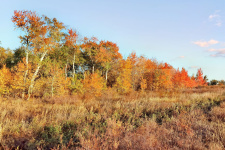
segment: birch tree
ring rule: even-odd
[[[48,53],[48,52],[53,50],[61,43],[59,43],[62,38],[62,36],[65,34],[61,31],[65,28],[63,24],[64,23],[59,22],[56,18],[51,19],[45,16],[41,17],[38,16],[35,12],[27,11],[15,11],[12,20],[16,25],[17,27],[21,29],[25,32],[25,36],[20,36],[21,40],[27,47],[26,54],[26,60],[27,68],[24,75],[24,83],[26,83],[26,78],[28,70],[28,56],[29,52],[28,48],[30,47],[32,49],[32,53],[39,57],[37,64],[37,66],[31,79],[28,91],[28,96],[27,100],[29,100],[31,94],[34,86],[35,79],[37,75],[42,64],[42,62],[45,57]]]

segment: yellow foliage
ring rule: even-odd
[[[96,96],[101,96],[101,94],[103,90],[106,86],[105,79],[98,74],[99,73],[93,73],[95,74],[86,75],[86,77],[83,81],[84,88],[85,92],[92,94]]]
[[[74,77],[75,78],[70,78],[71,85],[70,83],[69,87],[70,93],[71,95],[75,93],[79,93],[83,94],[84,92],[83,86],[82,79],[78,79],[78,75],[76,73]]]
[[[34,87],[33,95],[38,97],[55,96],[60,96],[67,95],[68,93],[68,86],[70,81],[69,78],[65,79],[63,70],[55,66],[53,70],[52,68],[50,71],[50,75],[52,75],[47,77],[42,77],[37,80]]]
[[[56,74],[55,78],[53,82],[54,82],[53,85],[54,83],[53,89],[54,87],[54,93],[59,96],[62,95],[67,95],[69,91],[68,86],[70,82],[69,78],[65,79],[64,73],[62,69],[59,69]]]
[[[37,97],[50,96],[50,84],[51,78],[47,77],[48,78],[44,77],[40,77],[42,78],[39,78],[37,82],[35,83],[33,91],[33,96]]]
[[[16,67],[15,65],[12,81],[13,79],[12,86],[13,93],[17,95],[18,96],[23,93],[22,92],[23,90],[28,89],[29,83],[30,85],[30,80],[29,80],[31,77],[33,73],[32,72],[32,68],[31,64],[28,64],[28,70],[26,78],[26,80],[24,83],[24,78],[26,70],[25,58],[24,57],[23,61],[18,63]]]
[[[6,95],[10,93],[11,88],[12,76],[10,70],[7,68],[6,67],[4,64],[3,67],[0,71],[0,94],[2,95]]]
[[[147,82],[145,78],[144,80],[142,76],[141,83],[140,82],[141,86],[141,90],[145,90],[147,87]]]
[[[127,93],[131,90],[132,84],[131,85],[132,81],[132,76],[131,76],[132,74],[131,73],[132,69],[131,62],[128,58],[126,61],[121,62],[121,71],[118,78],[117,79],[116,86],[115,86],[121,94],[122,93]]]

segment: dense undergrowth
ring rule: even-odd
[[[127,95],[120,95],[115,92],[110,91],[97,98],[73,96],[63,97],[56,97],[48,99],[34,99],[27,101],[18,99],[2,98],[0,108],[0,133],[1,147],[5,149],[224,149],[225,145],[225,89],[218,87],[206,87],[182,91],[152,92],[134,92]]]

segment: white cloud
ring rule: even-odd
[[[211,45],[216,44],[220,42],[215,40],[211,39],[213,40],[208,41],[208,45],[209,44]]]
[[[210,21],[216,22],[215,23],[215,25],[219,27],[223,26],[222,25],[222,22],[221,17],[218,13],[221,11],[219,10],[216,11],[212,14],[208,16],[210,17],[208,17]]]
[[[200,41],[195,41],[197,42],[192,42],[195,44],[201,47],[208,47],[210,45],[206,42]]]
[[[208,52],[210,52],[215,53],[210,55],[212,57],[225,57],[225,48],[221,48],[223,49],[209,49]]]
[[[192,42],[195,44],[201,47],[210,47],[208,46],[213,45],[218,43],[220,42],[212,39],[208,41],[200,41]]]

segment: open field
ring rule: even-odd
[[[225,87],[210,86],[209,87],[199,88],[176,92],[153,92],[145,93],[137,92],[127,95],[120,95],[109,91],[98,98],[86,98],[77,96],[69,97],[58,97],[47,99],[32,99],[28,101],[18,99],[2,98],[0,108],[0,129],[1,147],[5,149],[101,149],[224,149],[225,145]]]
[[[27,1],[10,0],[4,2],[4,7],[1,8],[0,41],[0,150],[139,150],[190,150],[225,150],[225,72],[224,68],[225,60],[225,45],[224,34],[225,16],[224,1],[156,1],[152,0],[134,1],[110,1],[98,0],[76,1],[72,0],[60,1],[51,0]]]

